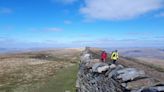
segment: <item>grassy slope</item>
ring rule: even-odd
[[[162,66],[155,64],[147,63],[139,59],[127,57],[123,57],[126,59],[134,62],[138,64],[140,64],[145,66],[156,70],[160,72],[164,72],[164,68]]]
[[[59,71],[58,71],[57,75],[53,78],[48,81],[50,82],[48,82],[37,91],[39,92],[63,92],[67,91],[71,92],[75,92],[75,89],[76,77],[78,69],[78,65],[73,65],[73,66],[63,69]]]
[[[55,77],[51,77],[47,82],[43,83],[40,82],[36,83],[31,83],[30,85],[26,84],[28,85],[19,85],[21,86],[11,85],[9,87],[9,85],[2,89],[2,87],[0,91],[1,92],[74,92],[76,91],[75,86],[77,75],[78,70],[78,66],[76,63],[75,65],[67,67],[68,68],[64,68],[60,70],[56,73]]]

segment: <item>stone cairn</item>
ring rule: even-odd
[[[141,70],[134,68],[125,68],[124,66],[120,65],[109,64],[100,62],[100,60],[95,58],[92,52],[89,47],[85,47],[87,48],[82,52],[81,56],[80,60],[81,59],[79,67],[79,71],[78,71],[76,84],[77,92],[164,92],[164,85],[160,83],[156,80],[146,76],[145,72],[142,70]]]

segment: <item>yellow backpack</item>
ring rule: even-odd
[[[113,60],[117,60],[119,57],[118,56],[118,52],[113,52],[111,56],[112,61]]]

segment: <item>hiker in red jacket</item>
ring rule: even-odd
[[[102,50],[101,57],[102,62],[105,62],[107,58],[107,54],[104,50],[103,52]]]

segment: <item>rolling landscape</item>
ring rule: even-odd
[[[135,48],[137,49],[126,49],[120,50],[120,53],[122,56],[134,58],[140,60],[141,62],[150,64],[159,66],[160,67],[164,67],[164,62],[163,64],[164,60],[164,50],[161,48],[162,49],[158,48],[137,48],[139,49]]]
[[[15,53],[1,54],[0,57],[0,92],[75,92],[76,88],[75,85],[77,77],[76,77],[78,69],[78,65],[80,61],[80,56],[84,48],[70,48],[64,49],[50,49],[37,51],[19,52]],[[135,49],[135,48],[131,50],[120,49],[120,58],[118,61],[118,63],[123,65],[127,67],[133,67],[137,68],[142,69],[150,76],[162,82],[164,82],[164,62],[162,58],[164,57],[163,52],[164,54],[164,52],[158,49],[154,48],[145,50],[146,49]],[[93,48],[94,53],[100,54],[103,49]],[[152,53],[152,51],[159,54],[154,54],[154,55],[149,53],[151,52]],[[110,59],[110,51],[108,55]],[[108,62],[111,62],[109,58]],[[101,57],[96,57],[99,58]]]
[[[0,0],[0,92],[164,92],[164,16],[164,0]]]

